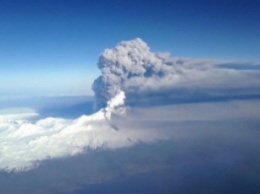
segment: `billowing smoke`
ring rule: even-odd
[[[246,93],[250,95],[259,95],[259,84],[260,86],[259,72],[255,71],[250,71],[250,64],[247,64],[248,71],[241,71],[229,67],[236,66],[231,62],[220,62],[211,60],[199,59],[177,58],[172,58],[166,53],[155,53],[151,52],[147,44],[139,38],[129,41],[123,41],[118,44],[112,49],[106,49],[101,55],[99,59],[98,66],[103,74],[95,80],[93,84],[93,89],[95,93],[96,104],[95,105],[96,110],[106,106],[108,100],[115,96],[120,90],[124,91],[129,101],[132,100],[129,96],[141,95],[147,99],[156,94],[158,94],[155,99],[167,96],[167,100],[179,98],[192,98],[196,95],[207,97],[218,96],[216,97],[230,96],[230,90],[237,95],[243,95]],[[249,91],[247,86],[250,86],[251,90]],[[243,83],[241,85],[237,83]]]
[[[129,89],[134,90],[141,89],[143,84],[148,84],[149,80],[146,78],[158,79],[162,79],[170,74],[175,74],[176,69],[171,66],[174,64],[167,60],[167,56],[166,58],[165,55],[150,52],[150,49],[146,43],[141,40],[138,38],[131,41],[123,41],[118,44],[115,48],[111,49],[106,49],[100,57],[99,59],[98,66],[101,70],[102,74],[101,76],[97,78],[93,84],[93,89],[95,93],[96,103],[96,109],[98,109],[106,106],[107,101],[113,97],[121,90],[129,92]]]

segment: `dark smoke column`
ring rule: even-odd
[[[236,91],[241,94],[241,87],[238,87],[237,83],[251,84],[255,83],[251,86],[259,90],[259,80],[249,81],[257,74],[245,74],[240,71],[234,72],[234,70],[229,70],[225,68],[220,68],[219,62],[208,60],[198,60],[183,58],[172,58],[168,53],[153,53],[145,42],[138,38],[133,40],[121,42],[111,49],[106,49],[101,55],[98,62],[98,66],[101,71],[101,76],[95,80],[92,87],[95,94],[95,111],[106,106],[108,101],[115,96],[121,91],[125,93],[127,105],[131,104],[151,103],[164,102],[178,100],[184,97],[184,100],[204,98],[212,99],[226,96],[230,98],[230,91]]]
[[[101,55],[99,59],[98,66],[102,74],[94,81],[92,88],[95,94],[95,111],[106,106],[108,100],[112,98],[120,91],[124,91],[127,98],[131,95],[143,93],[150,91],[157,90],[168,85],[172,85],[172,81],[176,73],[175,62],[167,55],[160,53],[154,53],[150,52],[150,49],[146,43],[139,38],[129,41],[123,41],[118,44],[112,49],[106,49]]]
[[[107,101],[114,97],[120,90],[124,90],[124,82],[131,77],[136,76],[141,76],[145,71],[144,67],[139,63],[143,61],[144,54],[149,54],[149,48],[146,43],[138,38],[130,41],[123,41],[116,45],[116,47],[111,49],[106,49],[101,55],[99,59],[98,66],[101,71],[102,75],[97,78],[93,83],[92,88],[95,94],[95,110],[99,110],[107,105]]]

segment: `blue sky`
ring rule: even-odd
[[[148,43],[153,51],[163,51],[170,52],[172,56],[183,56],[187,57],[252,61],[259,61],[260,45],[259,33],[260,29],[260,4],[255,1],[241,1],[237,0],[213,1],[200,0],[196,1],[190,0],[156,0],[138,0],[124,1],[114,0],[110,1],[100,0],[93,1],[73,0],[0,0],[0,67],[1,71],[0,84],[0,95],[5,96],[25,96],[36,95],[40,96],[65,95],[91,95],[91,85],[93,81],[100,73],[96,66],[99,55],[104,49],[112,47],[121,40],[127,40],[139,37]]]

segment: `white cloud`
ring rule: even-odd
[[[6,120],[7,115],[2,115],[0,118],[2,122],[0,124],[0,169],[10,171],[10,170],[19,171],[31,169],[44,160],[52,158],[63,157],[79,154],[83,152],[87,149],[94,149],[98,148],[113,149],[132,145],[140,141],[149,142],[161,137],[156,133],[151,131],[149,135],[143,130],[132,130],[130,126],[125,127],[120,127],[120,130],[116,130],[111,118],[112,113],[122,117],[123,115],[120,116],[124,109],[122,106],[124,102],[124,93],[120,92],[116,97],[109,102],[107,107],[92,115],[84,115],[75,120],[71,120],[60,118],[48,118],[39,120],[34,123],[30,122],[27,120],[19,120],[22,118],[18,113],[16,118],[13,116]]]
[[[38,113],[37,113],[33,110],[30,108],[8,108],[4,109],[0,109],[0,122],[5,122],[5,121],[18,119],[19,120],[31,118],[39,116],[38,115]]]
[[[260,101],[237,101],[217,103],[203,103],[187,104],[145,108],[123,107],[124,93],[120,92],[112,101],[108,102],[108,106],[92,115],[84,115],[76,119],[50,118],[42,119],[35,122],[30,122],[26,116],[21,119],[18,113],[17,118],[5,119],[5,115],[1,115],[0,132],[0,170],[13,171],[21,171],[28,170],[35,167],[45,160],[71,156],[83,153],[90,149],[114,149],[132,146],[141,141],[146,143],[169,138],[175,138],[174,129],[164,126],[163,122],[167,122],[208,121],[218,121],[230,119],[258,119],[260,115],[259,107]]]

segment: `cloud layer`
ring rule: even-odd
[[[15,116],[9,117],[6,115],[1,115],[0,132],[0,169],[19,171],[30,169],[38,165],[41,161],[53,158],[70,156],[82,153],[88,149],[104,148],[105,149],[113,149],[121,147],[130,146],[140,141],[151,142],[160,136],[151,133],[148,135],[142,130],[131,130],[131,128],[121,128],[117,130],[110,117],[114,114],[119,116],[123,116],[124,109],[122,106],[124,102],[124,93],[120,92],[112,100],[108,102],[108,106],[92,115],[84,115],[77,119],[73,120],[58,118],[48,118],[39,120],[34,123],[29,121],[27,117],[35,116],[32,114],[26,114],[22,113]]]
[[[0,126],[0,170],[20,172],[29,170],[35,168],[43,162],[51,159],[60,158],[65,158],[86,153],[90,150],[102,149],[107,150],[128,147],[140,143],[151,143],[159,140],[174,139],[180,135],[180,129],[176,134],[176,130],[180,128],[180,123],[184,123],[199,122],[217,122],[216,128],[221,128],[223,123],[227,123],[229,121],[258,120],[260,113],[259,107],[260,103],[259,100],[251,101],[238,101],[211,103],[182,104],[167,106],[161,106],[146,108],[135,108],[122,106],[124,95],[121,91],[113,100],[109,102],[107,107],[92,115],[84,115],[76,119],[50,118],[41,119],[35,122],[31,122],[30,118],[36,114],[16,113],[16,117],[12,112],[12,117],[5,115],[0,116],[1,121]],[[196,131],[195,128],[189,130]]]

